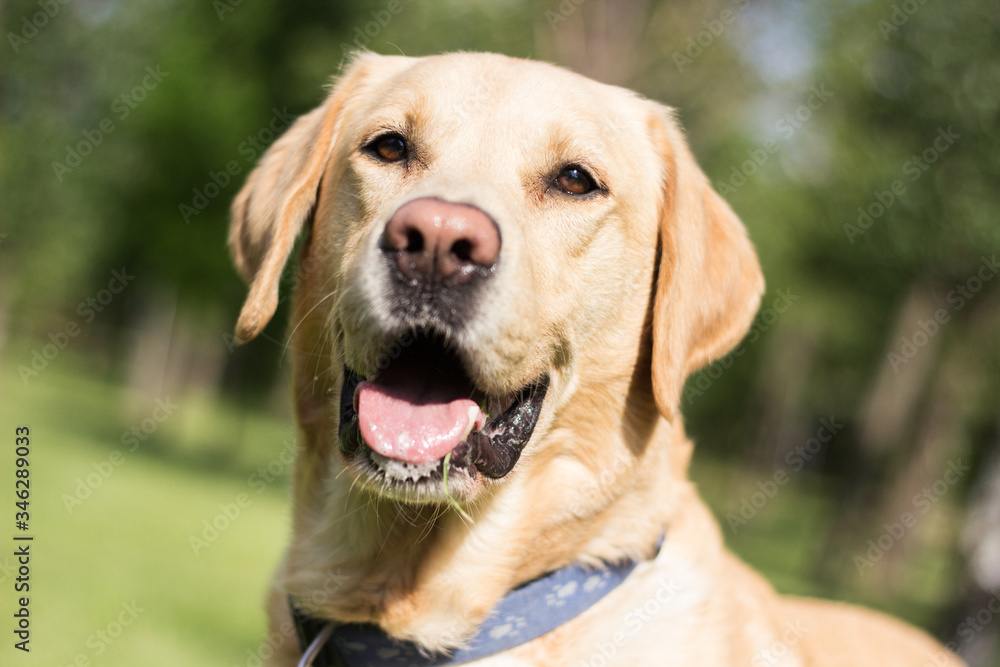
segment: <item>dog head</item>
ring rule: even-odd
[[[636,433],[651,433],[653,420],[675,420],[685,376],[733,348],[749,326],[764,286],[759,267],[742,225],[700,172],[669,109],[624,89],[603,85],[553,66],[483,53],[413,58],[360,54],[351,62],[322,106],[299,119],[265,154],[234,203],[229,243],[236,265],[251,287],[236,329],[242,341],[258,334],[276,310],[281,274],[299,234],[306,230],[290,339],[296,362],[296,399],[316,480],[341,466],[369,492],[410,503],[472,501],[533,461],[569,455],[599,466],[604,435],[641,455]]]

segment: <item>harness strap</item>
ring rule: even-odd
[[[465,645],[449,653],[431,653],[412,642],[391,638],[377,625],[350,623],[334,627],[333,623],[312,618],[296,608],[293,599],[289,599],[303,657],[298,667],[434,667],[463,664],[505,651],[535,639],[559,627],[587,610],[625,581],[638,565],[637,561],[628,560],[620,563],[608,564],[598,569],[580,564],[572,564],[544,575],[509,592],[497,605]],[[656,544],[659,551],[663,538]]]

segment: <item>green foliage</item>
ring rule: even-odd
[[[5,412],[48,423],[53,450],[38,460],[62,487],[115,444],[122,429],[121,395],[101,378],[126,381],[130,397],[142,381],[140,344],[166,327],[164,365],[179,375],[151,383],[150,396],[180,386],[208,398],[222,387],[267,409],[280,377],[287,314],[283,309],[251,349],[233,350],[227,337],[245,292],[225,252],[229,204],[264,147],[296,116],[317,105],[349,48],[418,55],[470,48],[552,60],[674,106],[704,171],[744,221],[758,250],[769,287],[742,355],[728,358],[690,379],[683,408],[704,464],[736,465],[751,482],[781,466],[783,454],[812,435],[818,418],[831,416],[847,424],[830,447],[809,463],[808,478],[732,542],[786,590],[867,596],[857,578],[816,574],[848,559],[870,535],[862,527],[893,507],[888,483],[920,455],[938,405],[952,406],[944,453],[983,461],[995,440],[1000,377],[1000,280],[988,281],[958,308],[952,298],[1000,248],[1000,17],[992,0],[821,3],[675,2],[422,2],[387,0],[66,3],[29,36],[39,3],[22,0],[3,4],[0,93],[0,343],[4,343]],[[51,540],[60,553],[79,553],[79,565],[51,583],[50,600],[73,590],[44,621],[78,639],[97,628],[78,624],[144,587],[140,573],[164,573],[145,591],[160,602],[147,625],[168,628],[155,642],[164,665],[239,662],[231,646],[257,644],[257,591],[243,584],[262,581],[282,539],[257,552],[250,534],[222,565],[171,560],[182,521],[239,487],[260,456],[242,441],[260,428],[265,448],[283,439],[269,418],[244,421],[243,410],[187,409],[191,437],[164,434],[87,520],[52,523]],[[889,359],[920,326],[910,302],[945,310],[950,319],[916,358],[929,368],[911,381],[916,398],[889,446],[872,446],[870,406],[882,376],[897,377]],[[25,392],[15,369],[68,324],[121,266],[137,278]],[[933,592],[912,602],[911,619],[929,623],[943,606],[957,550],[954,533],[934,527],[931,541],[895,583],[932,580]],[[190,581],[239,607],[218,610],[233,622],[214,638],[194,637],[211,618],[186,604],[174,581]],[[129,551],[130,572],[114,572],[98,563],[102,545]],[[284,531],[271,494],[251,533]],[[90,400],[70,405],[48,374]],[[713,506],[730,509],[737,494],[723,484]],[[844,507],[857,512],[854,534],[837,533],[829,526],[849,524]],[[142,524],[163,529],[127,540],[126,529]],[[80,361],[86,387],[73,384],[70,360]],[[106,582],[114,597],[89,606]],[[963,480],[951,502],[960,503],[971,480]],[[148,651],[121,664],[151,664]],[[796,297],[779,314],[776,304],[785,293]]]

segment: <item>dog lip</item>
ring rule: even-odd
[[[353,457],[363,444],[358,419],[356,393],[358,387],[364,378],[352,370],[345,363],[340,403],[340,415],[338,431],[340,450],[349,457]]]
[[[503,413],[487,423],[482,431],[472,433],[467,437],[470,447],[470,459],[477,469],[488,477],[496,479],[505,476],[514,467],[524,447],[530,438],[537,423],[549,384],[548,375],[521,389],[509,407]]]
[[[507,404],[503,412],[487,420],[485,427],[480,431],[473,431],[451,451],[450,466],[466,469],[472,476],[477,471],[492,479],[502,478],[512,470],[532,434],[537,423],[549,384],[549,379],[547,374],[508,396],[499,398],[499,405]],[[345,364],[340,404],[340,416],[338,432],[340,449],[347,458],[353,459],[362,451],[370,449],[361,436],[355,396],[359,385],[366,379]]]

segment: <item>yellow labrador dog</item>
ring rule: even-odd
[[[239,340],[253,339],[271,318],[278,302],[280,278],[298,237],[303,236],[289,345],[294,361],[294,398],[301,435],[293,480],[294,531],[269,604],[274,631],[299,636],[280,645],[270,664],[553,666],[661,665],[714,666],[959,665],[959,661],[923,633],[882,615],[840,604],[782,597],[724,548],[718,526],[686,476],[692,449],[677,408],[685,377],[735,346],[750,326],[765,284],[744,227],[700,172],[670,109],[624,89],[603,85],[551,65],[488,54],[460,53],[421,58],[362,55],[353,58],[321,107],[302,117],[269,149],[235,200],[229,242],[236,265],[251,287],[236,328]]]

